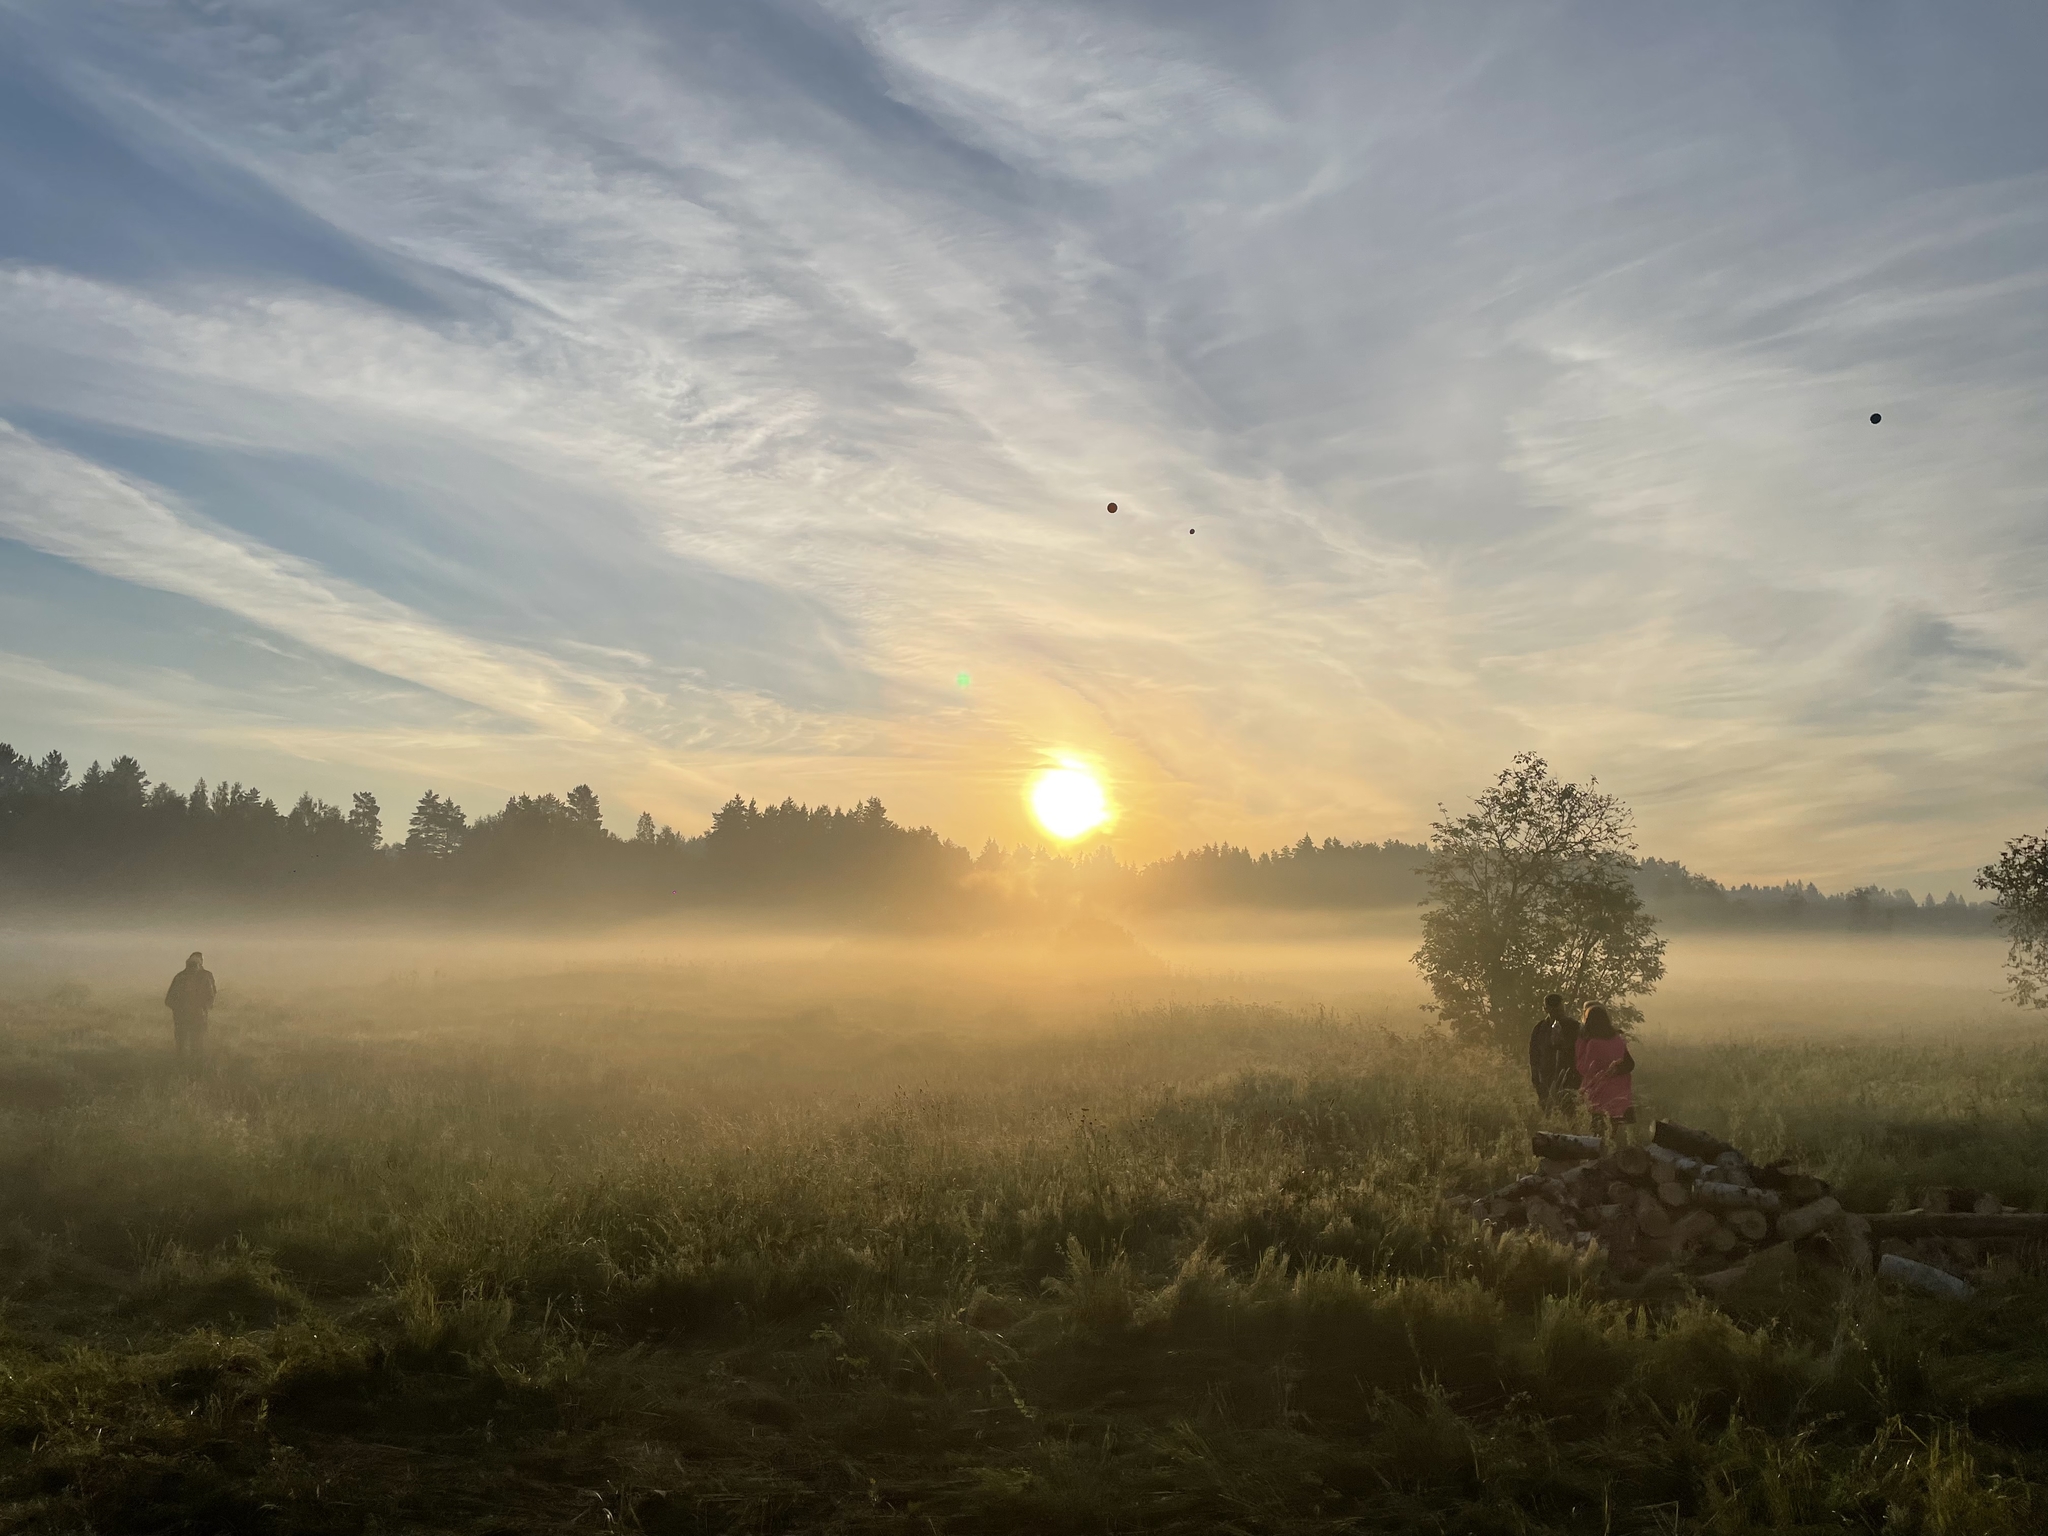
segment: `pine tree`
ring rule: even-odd
[[[438,859],[447,859],[459,847],[467,827],[467,816],[460,806],[430,790],[423,794],[410,819],[408,835],[404,845],[408,853]]]
[[[381,846],[381,809],[374,795],[367,791],[356,791],[352,796],[351,808],[347,816],[347,822],[352,831],[372,849]]]

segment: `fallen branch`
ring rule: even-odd
[[[1584,1161],[1599,1158],[1606,1149],[1601,1136],[1539,1131],[1532,1135],[1531,1144],[1532,1152],[1540,1157],[1569,1162]]]
[[[1914,1212],[1865,1214],[1874,1239],[1935,1237],[1965,1239],[2025,1239],[2048,1240],[2048,1213],[2007,1213],[1997,1214]]]
[[[1730,1144],[1710,1134],[1667,1120],[1659,1119],[1653,1125],[1653,1141],[1655,1145],[1709,1163],[1735,1150]]]
[[[1969,1296],[1972,1289],[1966,1281],[1937,1268],[1895,1255],[1884,1255],[1877,1267],[1877,1277],[1926,1293],[1952,1299],[1961,1299]]]

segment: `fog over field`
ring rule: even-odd
[[[1412,913],[1336,918],[1206,912],[1127,932],[1107,921],[978,941],[692,922],[562,934],[384,923],[9,928],[0,947],[0,1423],[18,1447],[0,1460],[13,1529],[563,1530],[587,1516],[639,1531],[1391,1530],[1720,1532],[1888,1509],[1886,1530],[1975,1536],[2037,1529],[2048,1295],[2035,1253],[1977,1256],[1972,1300],[1919,1298],[1822,1266],[1710,1300],[1668,1269],[1626,1284],[1602,1252],[1475,1225],[1468,1198],[1527,1172],[1531,1128],[1586,1129],[1584,1112],[1538,1113],[1521,1062],[1448,1035],[1421,1011]],[[1984,938],[1678,936],[1633,1046],[1640,1104],[1826,1178],[1852,1210],[1882,1211],[1964,1183],[2028,1210],[2048,1206],[2048,1040],[1998,999],[2002,950]],[[160,998],[166,972],[198,941],[222,984],[204,1062],[174,1061]]]
[[[56,926],[18,920],[0,930],[0,976],[13,996],[78,985],[109,1001],[146,1005],[187,950],[199,946],[222,979],[224,1015],[247,1005],[288,1009],[309,996],[388,1001],[404,1011],[478,983],[516,986],[528,979],[587,987],[590,998],[732,1009],[737,1018],[821,1007],[871,1017],[904,1005],[970,1032],[979,1008],[1022,1022],[1072,1028],[1109,1009],[1162,1002],[1238,1002],[1326,1008],[1397,1029],[1422,1028],[1429,995],[1410,962],[1418,937],[1415,913],[1383,909],[1355,914],[1189,911],[1151,922],[1080,921],[1049,931],[968,938],[904,936],[803,924],[663,919],[590,932],[426,922],[311,919],[264,923],[234,917],[188,924],[95,924],[88,914]],[[1998,936],[1688,933],[1670,939],[1667,977],[1648,1006],[1643,1035],[1648,1071],[1658,1038],[1867,1030],[1939,1033],[2019,1026],[2002,997],[2005,944]]]

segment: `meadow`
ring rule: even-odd
[[[0,1048],[0,1529],[31,1531],[1720,1532],[1845,1530],[1985,1536],[2048,1524],[2048,1277],[2037,1254],[1960,1304],[1823,1274],[1714,1307],[1677,1281],[1618,1296],[1593,1257],[1473,1226],[1455,1199],[1525,1172],[1536,1109],[1518,1069],[1432,1032],[1404,963],[1406,929],[1187,921],[1130,945],[1105,932],[995,948],[713,934],[689,950],[653,932],[593,942],[248,932],[208,946],[224,987],[208,1062],[177,1067],[158,997],[188,943],[170,935],[6,936]],[[1923,1186],[1965,1183],[2048,1208],[2048,1032],[1995,1003],[1996,946],[1961,940],[1680,940],[1637,1049],[1644,1115],[1667,1114],[1822,1173],[1859,1209],[1907,1206]]]

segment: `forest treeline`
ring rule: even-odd
[[[1917,896],[1905,887],[1887,890],[1875,884],[1824,894],[1812,882],[1763,886],[1745,883],[1733,887],[1694,873],[1678,862],[1648,857],[1640,859],[1632,879],[1646,907],[1668,926],[1744,929],[1830,929],[1856,931],[1992,932],[1996,927],[1998,908],[1995,902],[1971,901],[1951,891],[1938,899],[1931,891]]]
[[[736,906],[823,910],[885,921],[973,925],[1087,904],[1134,912],[1199,907],[1328,910],[1410,907],[1424,898],[1427,846],[1308,838],[1266,853],[1218,843],[1138,866],[1119,863],[1105,846],[1080,854],[988,844],[976,855],[930,830],[896,824],[877,798],[849,808],[729,799],[699,834],[683,834],[642,812],[630,835],[612,833],[591,787],[509,798],[500,810],[473,818],[451,799],[429,790],[390,828],[374,795],[358,791],[344,808],[304,793],[288,808],[241,782],[198,783],[188,792],[152,780],[131,755],[75,773],[58,751],[34,759],[0,743],[0,900],[9,905],[146,904],[177,896],[265,906],[423,906],[472,911],[519,909],[610,919],[679,907]],[[1810,884],[1727,887],[1668,860],[1642,859],[1634,878],[1648,908],[1675,927],[1988,932],[1996,914],[1992,904],[1868,887],[1826,895]]]

